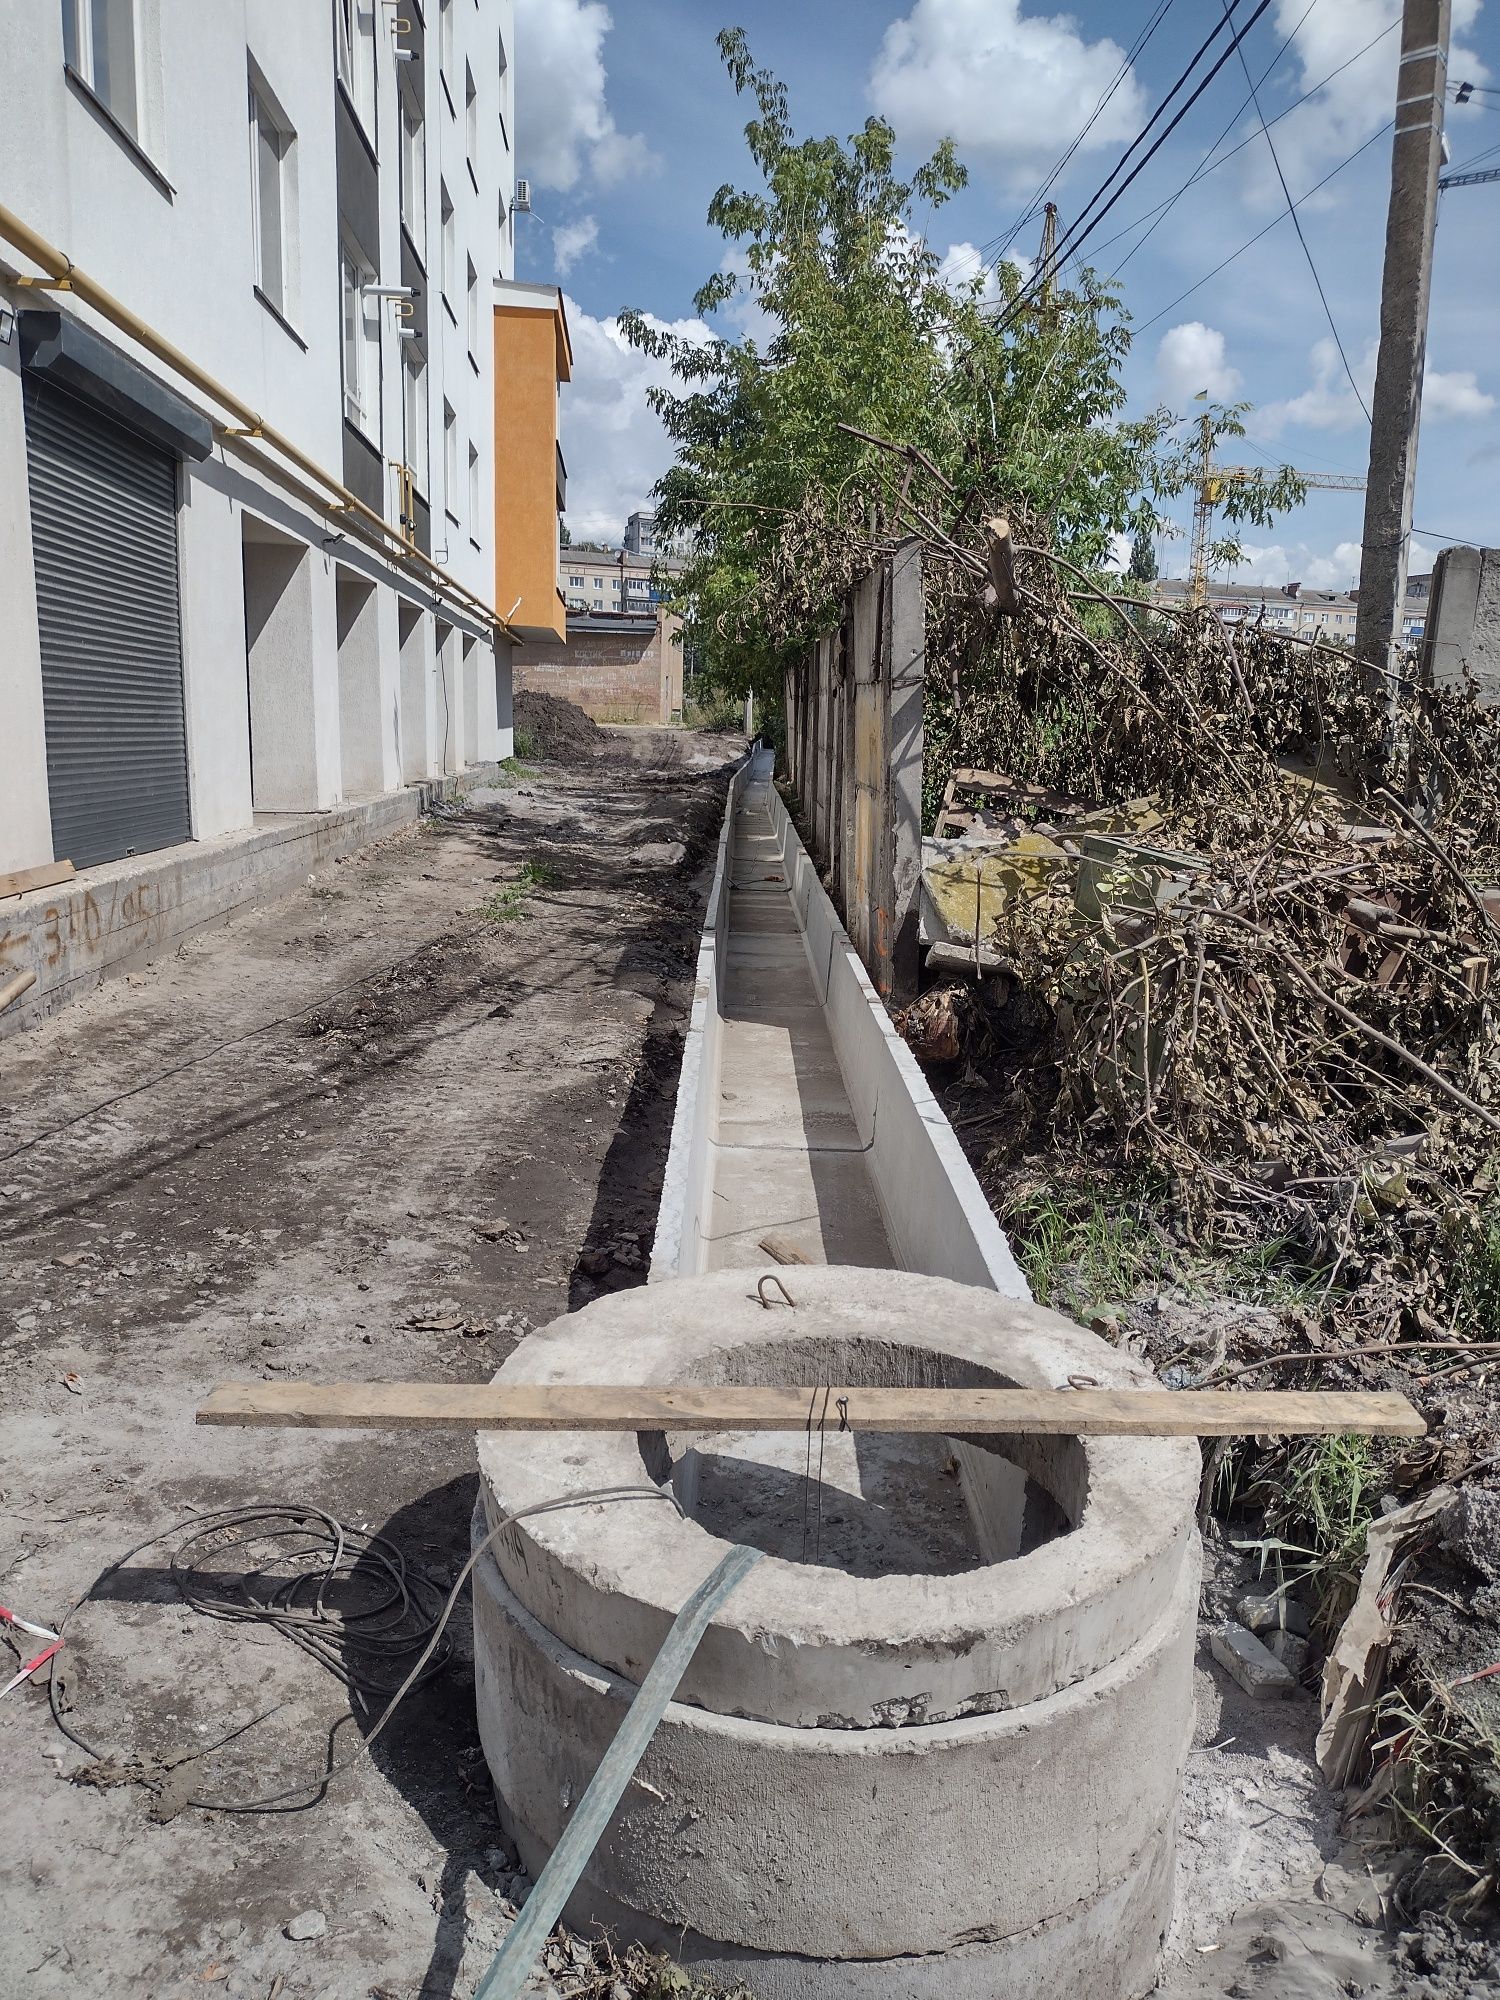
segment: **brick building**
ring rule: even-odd
[[[513,654],[514,687],[557,695],[572,702],[601,723],[667,724],[681,720],[683,697],[683,654],[680,619],[659,604],[653,611],[605,612],[568,610],[566,641],[530,641]]]

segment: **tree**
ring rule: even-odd
[[[1133,581],[1144,585],[1153,582],[1159,574],[1153,534],[1142,525],[1137,528],[1132,543],[1127,575]]]
[[[559,521],[559,543],[562,548],[572,547],[572,538],[570,530],[565,522]]]
[[[656,487],[658,533],[682,537],[690,559],[673,592],[709,682],[779,707],[783,661],[831,622],[844,592],[901,509],[951,507],[938,482],[839,426],[917,449],[971,506],[1004,502],[1018,518],[1041,521],[1054,547],[1088,571],[1104,567],[1116,536],[1154,530],[1157,500],[1185,489],[1195,469],[1198,433],[1184,440],[1170,411],[1126,422],[1121,367],[1131,339],[1117,299],[1091,273],[1037,305],[1022,299],[1023,274],[1011,263],[948,283],[919,225],[919,212],[939,209],[967,179],[948,141],[905,182],[895,178],[893,129],[874,117],[849,139],[794,137],[785,86],[754,62],[741,29],[717,37],[731,83],[757,107],[744,132],[760,188],[720,187],[707,211],[730,251],[694,299],[701,315],[732,307],[747,332],[696,343],[629,311],[620,320],[630,343],[669,364],[678,386],[651,392],[678,456]],[[1285,478],[1269,486],[1235,483],[1221,503],[1224,517],[1265,521],[1287,491]],[[1237,410],[1212,408],[1214,436],[1240,434]]]

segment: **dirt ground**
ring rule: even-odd
[[[0,1604],[52,1628],[125,1550],[199,1511],[254,1503],[305,1505],[388,1536],[444,1583],[465,1556],[475,1482],[471,1437],[196,1429],[193,1409],[215,1380],[250,1376],[487,1378],[523,1332],[608,1287],[641,1281],[658,1199],[706,880],[733,740],[619,732],[592,763],[529,773],[320,873],[304,890],[191,941],[0,1049],[0,1401],[7,1415],[0,1479]],[[187,1791],[241,1803],[309,1784],[360,1741],[339,1682],[273,1631],[194,1615],[172,1587],[170,1533],[110,1579],[68,1625],[63,1698],[70,1726],[106,1757],[102,1788],[68,1781],[91,1760],[50,1721],[42,1674],[0,1704],[0,1787],[8,1804],[0,1994],[36,2000],[84,1991],[154,2000],[191,1994],[440,2000],[471,1992],[500,1936],[509,1871],[474,1730],[466,1607],[454,1618],[455,1662],[411,1695],[383,1737],[316,1802],[252,1815],[187,1809],[153,1819],[153,1793],[117,1767],[197,1752],[268,1709],[270,1716],[192,1766]]]

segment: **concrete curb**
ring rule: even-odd
[[[26,999],[0,1014],[0,1039],[43,1020],[129,965],[142,963],[190,933],[293,891],[310,874],[357,849],[415,823],[436,801],[470,785],[493,783],[501,767],[482,763],[455,777],[433,778],[385,795],[316,814],[287,815],[272,825],[86,869],[71,880],[0,904],[0,976],[31,968],[38,978]]]

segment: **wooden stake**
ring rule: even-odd
[[[328,1428],[641,1431],[670,1430],[800,1431],[811,1427],[890,1433],[1188,1436],[1366,1434],[1425,1435],[1425,1420],[1400,1394],[1302,1391],[1190,1391],[1098,1389],[928,1389],[809,1386],[687,1386],[569,1384],[333,1383],[265,1381],[220,1384],[196,1413],[199,1424]]]

